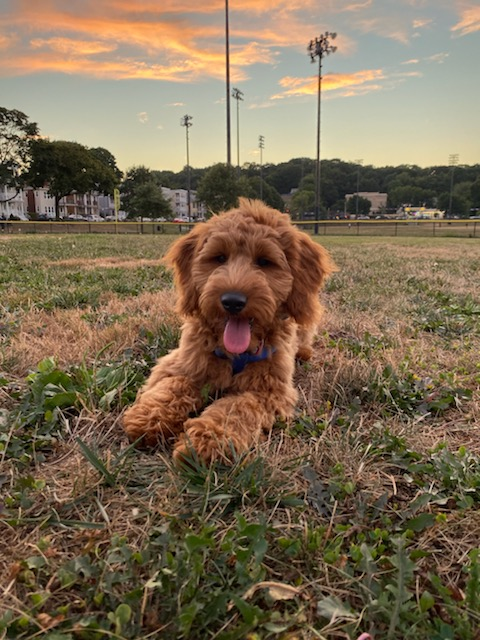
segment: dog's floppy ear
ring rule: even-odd
[[[295,230],[295,246],[289,261],[292,272],[294,278],[291,293],[286,302],[286,311],[294,318],[298,324],[308,324],[316,321],[321,311],[321,307],[318,295],[326,277],[336,270],[335,266],[328,253],[323,247],[312,240],[306,233]]]
[[[163,261],[166,266],[173,268],[174,272],[174,279],[178,295],[177,302],[177,310],[180,315],[193,315],[198,307],[198,294],[194,285],[191,271],[194,255],[201,236],[200,225],[198,225],[185,236],[173,243],[165,255]]]

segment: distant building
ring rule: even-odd
[[[98,194],[94,192],[83,194],[79,194],[75,192],[62,198],[59,203],[59,217],[82,220],[99,220]],[[55,209],[55,198],[49,194],[47,187],[36,188],[28,187],[25,191],[25,197],[27,204],[27,213],[32,217],[52,219],[56,218]]]
[[[23,190],[18,191],[14,188],[6,186],[0,186],[0,219],[7,220],[11,218],[22,219],[27,219],[26,212],[26,204]]]
[[[62,198],[59,203],[60,217],[84,219],[99,219],[98,197],[98,193],[94,192],[90,192],[85,194],[74,192]]]
[[[370,213],[374,214],[382,212],[386,209],[387,201],[388,194],[384,193],[376,192],[359,192],[358,195],[360,197],[369,200],[371,203],[371,208]],[[356,198],[357,192],[352,194],[345,194],[345,202],[352,198]]]
[[[188,190],[184,189],[170,189],[162,186],[162,191],[165,198],[170,202],[174,216],[179,218],[188,219],[189,215],[188,206]],[[190,216],[193,221],[204,218],[206,213],[206,207],[196,199],[196,191],[192,190],[190,192]]]
[[[35,188],[29,187],[16,193],[14,189],[0,185],[0,218],[7,219],[11,217],[22,219],[34,218],[47,219],[56,219],[55,198],[49,194],[48,187]],[[115,217],[115,209],[113,196],[108,195],[104,196],[94,192],[83,194],[74,192],[60,199],[58,216],[62,218],[95,221]],[[188,191],[184,189],[171,189],[162,187],[163,196],[170,202],[174,217],[187,220],[189,216],[188,197]],[[204,219],[206,212],[206,206],[197,200],[195,191],[191,190],[190,195],[190,216],[193,221]],[[123,220],[126,216],[125,211],[119,211],[118,219]]]
[[[106,218],[111,219],[115,219],[115,206],[114,197],[111,195],[98,195],[97,199],[98,203],[100,217],[104,219]],[[119,208],[118,215],[118,220],[125,220],[127,216],[126,212]]]
[[[25,197],[27,205],[27,211],[30,216],[42,218],[55,218],[55,197],[48,195],[48,189],[44,188],[36,188],[28,187],[25,191]]]

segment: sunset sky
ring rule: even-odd
[[[230,0],[231,85],[245,93],[240,104],[240,162],[259,162],[258,137],[264,135],[263,162],[277,164],[295,157],[316,157],[317,64],[311,64],[307,49],[309,41],[327,30],[337,32],[337,51],[323,61],[321,158],[356,161],[376,166],[414,164],[425,166],[449,163],[450,154],[458,154],[460,164],[480,164],[480,0]],[[190,133],[190,165],[201,168],[226,160],[225,67],[225,0],[0,0],[0,106],[24,111],[50,140],[68,140],[111,150],[122,170],[138,164],[154,169],[179,171],[186,163],[185,128],[179,124],[185,113],[193,117]],[[237,159],[237,102],[232,99],[232,162]]]

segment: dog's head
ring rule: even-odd
[[[196,225],[190,233],[173,244],[165,257],[166,264],[173,267],[178,294],[178,311],[185,316],[199,316],[223,342],[224,349],[232,353],[240,353],[260,343],[280,319],[290,316],[299,324],[309,324],[317,320],[321,309],[318,294],[325,278],[335,269],[326,250],[292,224],[288,215],[280,213],[261,202],[241,199],[239,207],[212,217],[208,222]]]

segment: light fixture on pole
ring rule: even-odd
[[[357,177],[356,198],[356,208],[355,206],[356,213],[356,217],[358,220],[359,210],[359,192],[360,172],[360,168],[363,164],[363,159],[358,159],[354,161],[357,165]]]
[[[188,221],[191,222],[191,176],[189,156],[189,129],[192,125],[192,118],[190,115],[186,115],[181,118],[181,126],[184,126],[186,130],[186,151],[187,173],[187,201]]]
[[[236,88],[232,88],[232,97],[237,100],[237,110],[236,108],[237,114],[237,172],[240,176],[240,146],[239,142],[240,138],[239,133],[239,102],[243,100],[243,92]]]
[[[263,157],[264,141],[265,139],[263,135],[259,135],[258,144],[260,151],[260,200],[263,200]]]
[[[450,186],[449,202],[448,217],[452,219],[452,207],[453,193],[454,173],[455,167],[458,164],[459,154],[449,154],[449,166],[451,167]]]
[[[329,55],[337,50],[337,47],[330,44],[330,39],[334,40],[338,34],[328,31],[311,41],[308,46],[308,50],[312,63],[315,63],[315,58],[319,58],[318,78],[317,95],[318,93],[317,116],[317,143],[316,156],[315,179],[315,220],[319,220],[320,210],[321,178],[320,155],[320,128],[321,96],[322,64],[324,56]],[[318,223],[315,226],[315,233],[318,233]]]

